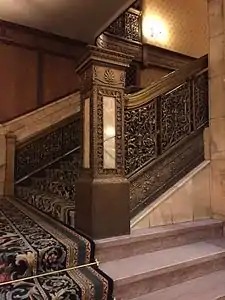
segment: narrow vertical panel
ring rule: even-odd
[[[104,169],[115,169],[116,167],[116,150],[115,141],[116,123],[115,114],[116,110],[115,105],[115,98],[111,97],[108,97],[104,96],[103,99],[103,128],[104,134],[103,132],[104,140],[104,154],[103,158],[104,162]]]
[[[83,123],[84,121],[83,128],[84,128],[83,135],[83,167],[86,168],[90,168],[90,99],[88,98],[84,100],[84,114]]]

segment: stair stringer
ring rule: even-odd
[[[159,197],[145,209],[142,211],[131,220],[131,229],[146,228],[162,225],[174,224],[182,222],[211,218],[212,214],[210,194],[210,161],[206,160],[195,168],[162,195]]]
[[[9,132],[13,132],[16,136],[17,142],[20,143],[26,140],[39,134],[39,133],[60,122],[79,112],[80,110],[80,92],[76,92],[44,106],[33,111],[16,118],[8,122],[0,124],[0,135],[4,135]]]

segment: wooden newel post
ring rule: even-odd
[[[81,91],[82,133],[82,160],[83,166],[80,179],[77,183],[76,211],[77,215],[76,223],[78,229],[95,239],[126,234],[130,233],[129,187],[129,183],[125,177],[124,166],[124,104],[125,70],[131,61],[132,57],[116,52],[99,48],[92,46],[88,46],[86,54],[81,61],[77,70],[81,80]]]
[[[8,132],[5,137],[6,141],[6,156],[5,175],[4,195],[4,196],[11,197],[15,196],[14,195],[14,169],[15,153],[16,141],[16,137],[14,133],[10,132]]]

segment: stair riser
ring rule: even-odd
[[[129,243],[115,246],[111,245],[105,248],[97,247],[96,252],[96,256],[100,262],[106,262],[133,256],[135,255],[142,254],[165,249],[184,245],[203,240],[206,240],[223,237],[223,228],[221,224],[217,224],[206,228],[207,227],[196,229],[196,228],[190,231],[186,231],[174,232],[173,235],[169,235],[161,237],[157,237],[152,239],[144,239],[140,241],[132,241],[131,238]]]
[[[169,270],[169,268],[161,274],[155,275],[148,274],[147,278],[146,273],[143,279],[140,274],[140,279],[136,278],[129,278],[129,282],[124,282],[127,280],[119,281],[115,282],[114,294],[117,300],[126,300],[135,298],[139,296],[147,294],[152,292],[158,290],[186,281],[217,271],[225,268],[225,253],[224,257],[216,258],[206,262],[201,262],[197,263],[187,266],[181,264],[176,270]]]

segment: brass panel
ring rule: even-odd
[[[159,20],[154,23],[157,27],[156,31],[159,30],[161,20],[163,22],[162,27],[162,31],[166,31],[166,38],[162,42],[149,38],[151,37],[145,38],[145,42],[164,48],[191,56],[198,57],[205,55],[208,51],[208,31],[207,8],[207,0],[190,0],[186,1],[182,0],[143,0],[143,26],[144,26],[146,19],[153,16]],[[147,29],[143,27],[143,33],[150,35],[151,28]]]

